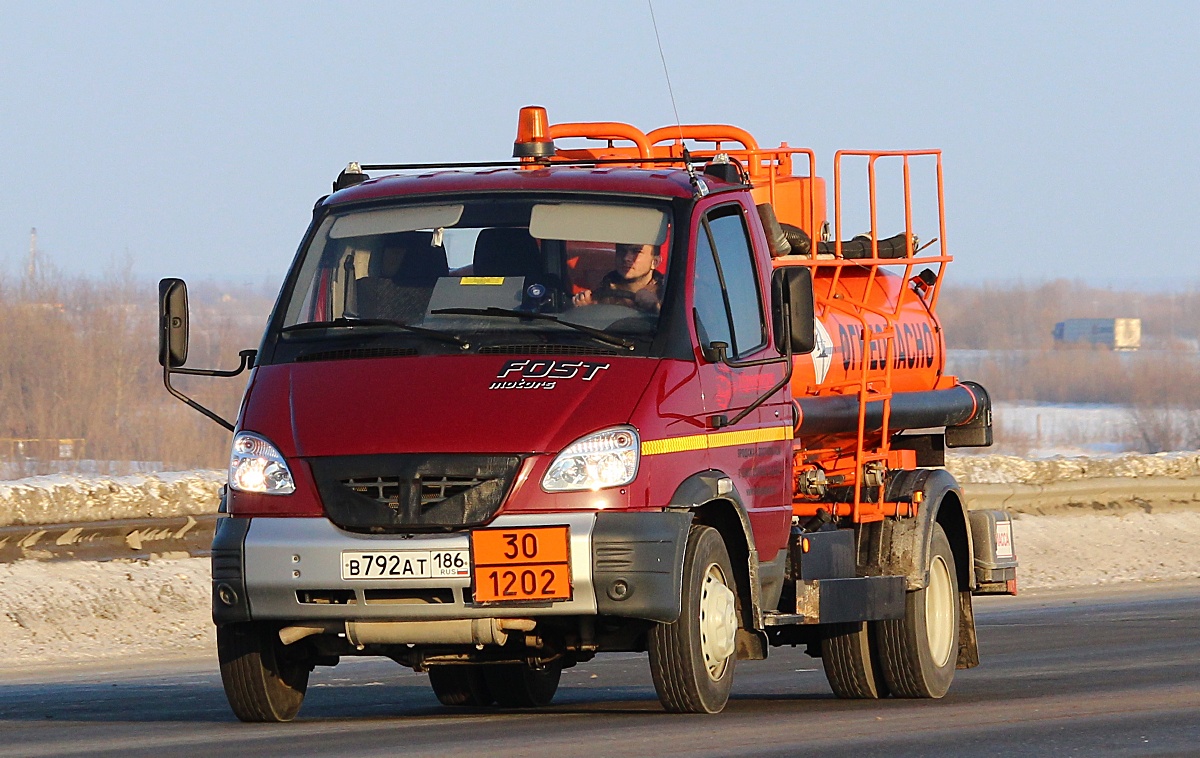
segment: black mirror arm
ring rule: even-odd
[[[211,410],[201,405],[185,395],[172,386],[170,378],[171,374],[175,374],[218,377],[230,377],[237,376],[253,366],[257,354],[257,350],[244,350],[239,353],[241,361],[239,367],[234,370],[212,370],[163,367],[163,383],[169,393],[193,409],[199,412],[227,430],[231,432],[235,431],[233,424]]]
[[[779,357],[746,361],[735,361],[730,359],[725,355],[723,350],[719,350],[724,364],[730,367],[735,368],[765,365],[784,362],[786,367],[783,378],[730,420],[723,414],[710,416],[710,423],[714,429],[732,426],[744,419],[747,415],[789,384],[793,373],[793,354],[790,333],[785,340],[785,354]],[[786,302],[782,305],[784,330],[790,322],[790,305]]]
[[[190,369],[179,367],[169,369],[170,373],[186,375],[217,377],[234,377],[253,367],[255,359],[257,355],[257,350],[244,350],[239,352],[240,362],[239,368],[232,370],[224,370]]]

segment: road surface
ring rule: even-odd
[[[949,695],[941,701],[840,701],[832,696],[817,661],[792,648],[773,649],[767,662],[739,662],[733,698],[720,716],[673,716],[660,712],[644,655],[609,655],[568,670],[553,706],[540,711],[454,710],[439,706],[424,677],[380,659],[350,660],[333,669],[317,669],[298,721],[285,725],[244,725],[231,717],[212,660],[138,661],[0,672],[0,756],[74,755],[315,755],[544,756],[855,755],[1193,755],[1200,754],[1200,583],[1167,585],[1146,584],[980,600],[976,606],[983,666],[959,673]]]

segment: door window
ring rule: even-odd
[[[765,344],[764,326],[758,282],[752,259],[752,251],[740,205],[730,205],[713,210],[701,223],[696,246],[694,302],[709,341],[723,341],[730,345],[730,354],[736,358],[755,352]]]

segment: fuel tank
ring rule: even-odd
[[[864,347],[863,330],[883,331],[890,320],[879,314],[853,308],[853,303],[864,303],[872,309],[895,314],[895,338],[892,345],[891,366],[891,385],[894,393],[938,389],[945,365],[944,339],[938,319],[916,289],[895,274],[876,267],[873,277],[867,267],[845,266],[838,276],[834,267],[816,267],[814,271],[817,323],[816,348],[810,355],[796,356],[792,381],[793,395],[799,398],[843,390],[854,391],[847,384],[857,385],[865,368],[872,379],[880,378],[886,366],[888,344],[884,339],[875,339]]]
[[[945,347],[942,329],[934,311],[926,301],[928,288],[920,288],[897,273],[878,266],[818,266],[813,267],[816,302],[816,347],[810,355],[796,356],[791,384],[797,410],[796,436],[833,435],[857,431],[859,407],[858,390],[864,370],[877,391],[885,390],[884,376],[890,360],[892,402],[888,429],[967,426],[990,407],[986,391],[944,375]],[[878,430],[882,425],[882,401],[868,402],[866,431]],[[863,331],[883,332],[891,322],[896,333],[888,356],[888,342],[880,337],[864,344]]]

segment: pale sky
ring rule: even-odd
[[[140,278],[174,275],[258,283],[281,280],[310,217],[311,207],[347,161],[380,162],[508,159],[520,105],[544,104],[552,121],[621,120],[649,129],[675,121],[646,2],[140,3],[0,2],[0,263],[12,272],[24,260],[33,226],[49,259],[64,272],[99,272],[127,255]],[[1119,286],[1200,287],[1200,3],[1005,2],[1001,3],[746,3],[655,0],[654,7],[682,121],[721,122],[744,126],[762,143],[814,147],[826,175],[836,148],[940,148],[944,151],[951,278],[970,282],[1072,278]]]

